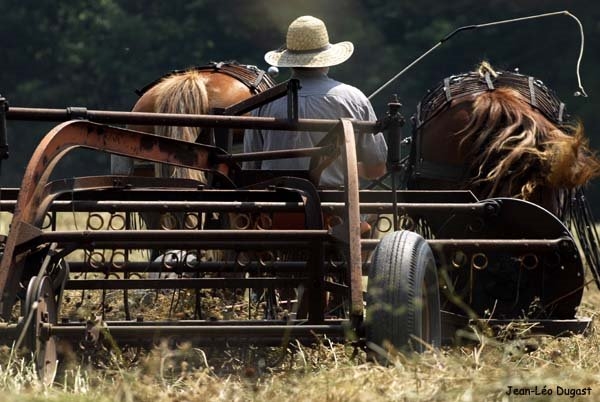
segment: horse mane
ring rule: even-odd
[[[466,127],[455,135],[463,137],[460,142],[460,152],[469,163],[468,169],[471,179],[470,185],[481,195],[488,197],[496,196],[501,189],[518,198],[531,199],[535,189],[544,187],[557,189],[566,188],[570,189],[579,187],[600,174],[600,161],[591,150],[584,134],[583,125],[579,122],[556,125],[528,103],[516,90],[508,87],[502,87],[480,93],[473,102],[471,115]],[[490,66],[484,66],[480,70],[485,70]]]
[[[205,83],[206,79],[200,71],[194,70],[189,70],[181,73],[167,76],[150,89],[155,99],[155,112],[160,113],[191,114],[209,114],[209,102]],[[162,164],[156,164],[156,177],[188,178],[206,182],[206,177],[202,171]],[[155,126],[155,134],[190,142],[195,142],[199,131],[198,127],[187,127]]]

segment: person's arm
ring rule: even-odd
[[[374,180],[383,176],[387,171],[387,145],[383,133],[378,133],[374,134],[359,134],[357,142],[357,151],[359,160],[358,165],[358,173],[359,177],[370,180]],[[361,118],[366,121],[376,121],[376,115],[369,101],[365,97],[361,114]]]

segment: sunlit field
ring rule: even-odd
[[[600,396],[600,338],[595,321],[588,334],[561,338],[530,336],[526,327],[508,328],[494,338],[475,331],[469,344],[427,351],[421,355],[396,354],[391,365],[385,367],[367,361],[366,353],[350,344],[334,344],[325,338],[315,338],[315,344],[310,347],[292,343],[276,348],[199,348],[183,345],[176,349],[159,346],[150,351],[120,350],[106,351],[94,360],[74,351],[65,351],[59,375],[51,386],[43,386],[28,355],[19,355],[7,345],[0,350],[0,400],[4,402],[41,401],[264,401],[401,401],[408,400],[441,401],[493,401],[598,400]],[[595,318],[600,305],[600,292],[592,281],[585,292],[579,315]],[[0,234],[7,234],[9,213],[1,213]],[[76,222],[65,220],[60,225],[74,227]]]

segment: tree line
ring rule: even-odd
[[[600,53],[594,51],[600,44],[600,3],[582,0],[494,0],[490,1],[458,0],[447,3],[434,0],[405,1],[379,0],[352,0],[291,2],[214,0],[172,0],[168,2],[140,0],[74,0],[67,2],[20,0],[0,0],[3,12],[0,16],[0,34],[3,39],[0,49],[0,92],[13,106],[58,108],[81,106],[93,109],[129,110],[137,98],[134,91],[170,71],[213,61],[232,60],[266,69],[263,54],[283,44],[288,23],[299,15],[310,14],[325,20],[332,42],[351,40],[355,46],[355,53],[349,61],[331,70],[331,76],[360,88],[368,95],[457,27],[568,9],[583,22],[586,44],[581,66],[581,80],[590,98],[572,96],[577,87],[576,69],[580,38],[577,22],[565,16],[556,16],[460,32],[444,43],[372,100],[375,110],[381,117],[392,94],[398,94],[406,117],[410,116],[426,91],[446,76],[470,70],[482,60],[488,60],[497,68],[519,71],[542,79],[566,103],[569,112],[581,119],[595,147],[600,147],[600,114],[596,111],[600,94],[600,78],[595,72],[600,64]],[[53,124],[8,121],[10,159],[2,164],[0,182],[1,186],[18,186],[26,163],[40,138]],[[105,155],[83,152],[68,158],[58,168],[57,175],[67,177],[83,171],[95,174],[108,172],[108,159]],[[288,78],[283,70],[279,80]],[[600,193],[594,186],[592,196]]]

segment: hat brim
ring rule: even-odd
[[[273,66],[280,67],[328,67],[340,64],[349,59],[354,50],[353,44],[348,41],[333,44],[325,50],[320,50],[312,52],[295,52],[287,49],[270,51],[265,54],[264,58],[266,62]]]

